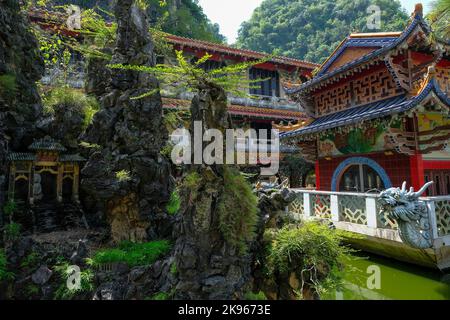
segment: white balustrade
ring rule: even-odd
[[[297,195],[297,199],[289,206],[287,210],[294,213],[295,217],[301,219],[330,219],[340,228],[373,236],[380,237],[386,237],[392,240],[401,241],[398,235],[398,227],[396,222],[391,219],[386,213],[381,212],[377,201],[378,195],[366,193],[331,192],[302,189],[292,189]],[[430,213],[430,223],[435,243],[442,243],[447,246],[450,242],[450,196],[445,196],[441,197],[425,197],[420,199],[425,202]]]

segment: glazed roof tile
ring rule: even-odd
[[[280,134],[281,138],[285,138],[320,132],[322,131],[373,119],[380,118],[394,114],[405,112],[415,107],[433,92],[445,104],[450,107],[450,98],[440,89],[439,85],[435,79],[431,79],[428,83],[418,95],[412,98],[408,98],[404,95],[394,97],[360,106],[355,107],[331,114],[320,117],[315,120],[309,125],[303,128]]]
[[[193,39],[169,34],[167,34],[166,39],[171,43],[185,46],[189,46],[206,50],[218,52],[231,55],[244,56],[250,58],[257,59],[261,59],[271,56],[268,54],[246,49],[240,49],[225,45],[222,44]],[[319,64],[293,58],[287,57],[278,56],[274,56],[271,60],[273,62],[293,66],[307,68],[312,70],[319,66]]]
[[[36,156],[34,155],[36,154],[28,153],[12,152],[7,154],[7,161],[35,161]]]
[[[62,152],[66,151],[66,148],[56,141],[50,137],[48,136],[47,136],[42,139],[36,140],[30,145],[28,149],[31,150],[35,151],[39,150],[54,151]]]
[[[309,119],[304,112],[298,111],[286,110],[270,108],[256,107],[236,105],[233,104],[228,107],[228,113],[236,115],[251,116],[264,118],[277,119],[297,119],[295,120],[305,119],[303,120]],[[189,109],[191,102],[187,100],[171,98],[163,98],[163,104],[164,108],[173,109],[178,108]]]

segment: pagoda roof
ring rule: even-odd
[[[387,99],[347,109],[320,117],[315,120],[309,125],[300,129],[280,134],[282,139],[316,133],[326,130],[348,125],[356,124],[365,121],[371,120],[409,111],[423,102],[433,94],[446,106],[450,107],[450,98],[440,89],[439,85],[433,76],[425,84],[417,96],[409,98],[405,95],[401,95]]]
[[[48,136],[47,136],[42,139],[36,140],[30,145],[28,149],[31,150],[36,151],[40,150],[51,151],[65,152],[66,148],[56,141],[50,137]]]
[[[371,34],[363,33],[352,34],[342,41],[332,54],[322,65],[317,74],[317,76],[324,75],[332,65],[342,54],[347,48],[383,48],[388,46],[395,42],[402,33],[395,32],[397,33],[375,33]]]
[[[9,161],[35,161],[36,157],[36,155],[32,153],[26,153],[14,152],[10,152],[12,153],[8,153],[6,158],[8,162]]]
[[[259,118],[272,119],[281,119],[306,120],[310,118],[303,112],[294,110],[274,108],[262,107],[247,106],[232,104],[228,106],[228,112],[233,115],[242,116],[247,116]],[[182,99],[168,98],[162,98],[164,108],[169,109],[184,109],[188,110],[190,107],[191,101]]]
[[[384,55],[390,51],[400,46],[413,35],[416,30],[420,28],[428,35],[431,30],[429,26],[423,18],[423,12],[419,6],[413,14],[411,21],[405,30],[400,33],[381,33],[377,36],[374,34],[354,34],[345,39],[341,44],[329,58],[325,62],[317,75],[312,79],[295,88],[286,89],[287,94],[293,94],[300,93],[320,83],[343,73],[361,65],[376,59],[383,59]],[[353,60],[329,72],[326,71],[332,64],[345,50],[348,46],[371,47],[379,47],[379,48],[367,54]]]
[[[241,49],[222,44],[188,38],[174,35],[170,34],[166,34],[166,38],[169,43],[184,46],[190,46],[190,47],[203,49],[207,51],[238,56],[255,59],[262,59],[266,58],[271,57],[270,62],[309,69],[313,70],[319,66],[319,64],[289,57],[277,56],[272,57],[268,54],[247,49]]]

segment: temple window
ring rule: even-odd
[[[355,164],[357,165],[352,165],[345,170],[341,177],[339,184],[339,191],[346,192],[365,192],[363,193],[379,192],[386,188],[381,178],[378,174],[374,169],[367,165],[361,164]]]
[[[250,94],[254,95],[276,97],[280,97],[280,84],[279,73],[276,71],[265,70],[256,68],[251,68],[249,71],[249,76],[250,80],[264,79],[265,80],[258,83],[253,83],[252,86],[256,88],[250,88]]]

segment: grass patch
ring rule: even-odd
[[[94,97],[88,96],[81,91],[72,88],[64,87],[53,88],[44,98],[44,112],[48,114],[64,113],[69,110],[82,115],[83,119],[83,128],[86,129],[92,122],[95,113],[99,110],[99,106],[98,102]]]
[[[178,213],[181,206],[181,200],[177,190],[174,190],[171,195],[169,202],[166,207],[166,209],[169,215],[175,215]]]
[[[73,269],[68,262],[64,262],[54,267],[56,272],[59,276],[61,280],[61,284],[55,292],[54,297],[57,300],[71,300],[79,294],[91,292],[94,290],[94,286],[93,282],[94,278],[94,274],[91,269],[84,270],[79,272],[80,281],[78,289],[75,285],[74,288],[70,290],[67,284],[71,279],[71,277],[74,277]]]
[[[151,297],[151,300],[169,300],[170,297],[168,293],[162,292],[160,292],[156,294]]]
[[[252,292],[248,292],[244,294],[244,300],[254,300],[252,301],[261,300],[267,300],[267,298],[265,294],[261,291],[257,293]]]
[[[237,247],[243,254],[247,249],[247,243],[253,239],[255,235],[255,228],[258,218],[258,197],[254,194],[250,185],[238,170],[226,167],[224,167],[224,190],[219,200],[217,209],[219,218],[219,228],[225,239],[229,243]]]
[[[107,249],[98,251],[89,262],[92,266],[97,266],[105,264],[120,263],[126,263],[131,267],[151,265],[159,259],[167,254],[171,249],[170,241],[164,240],[154,241],[146,243],[141,243],[123,242],[116,248]]]

